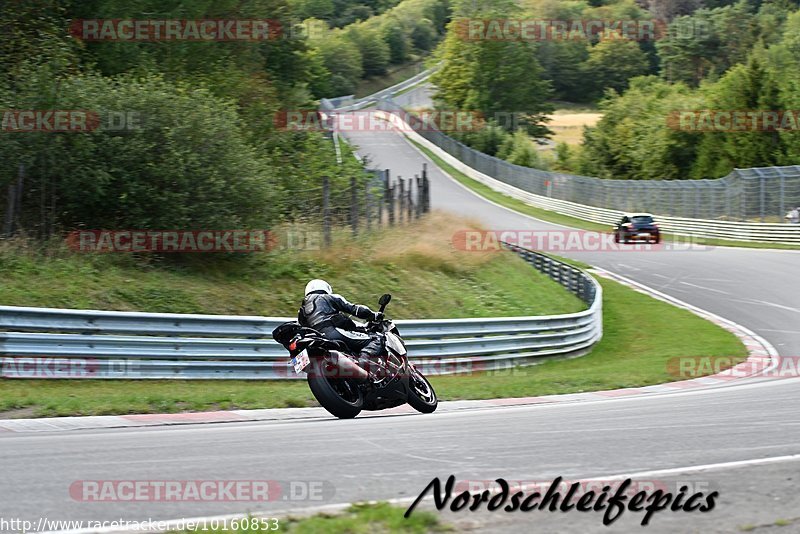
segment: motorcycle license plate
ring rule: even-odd
[[[296,372],[298,374],[304,371],[310,364],[310,359],[308,354],[306,350],[303,350],[292,359],[292,363]]]

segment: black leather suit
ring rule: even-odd
[[[359,354],[363,358],[375,358],[380,354],[382,347],[381,338],[377,335],[362,331],[346,314],[365,320],[375,320],[379,316],[366,306],[353,304],[340,295],[321,292],[314,292],[305,297],[298,313],[298,321],[300,325],[309,327],[319,331],[328,339],[343,341],[355,354]],[[363,365],[368,362],[360,359],[359,363]]]

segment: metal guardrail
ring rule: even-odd
[[[320,108],[324,111],[335,111],[339,112],[354,111],[376,103],[385,98],[393,96],[400,92],[426,80],[430,75],[434,73],[437,67],[432,67],[421,72],[410,78],[370,95],[357,99],[351,95],[329,99],[323,98],[320,102]]]
[[[547,171],[516,165],[473,149],[437,130],[428,127],[420,130],[420,135],[446,152],[480,172],[534,194],[595,207],[619,211],[649,211],[663,216],[730,221],[782,221],[788,210],[800,204],[800,165],[743,169],[736,169],[723,178],[695,180],[685,179],[663,180],[626,180],[583,176]],[[380,109],[395,112],[407,112],[390,98],[384,98],[379,105]]]
[[[291,318],[147,313],[0,306],[0,358],[3,378],[113,378],[136,379],[291,379],[297,377],[289,367],[286,350],[271,339],[271,330]],[[582,271],[545,255],[510,245],[505,245],[587,303],[588,309],[577,313],[547,316],[397,321],[413,361],[428,374],[449,374],[468,371],[501,369],[540,362],[543,358],[579,356],[586,353],[602,336],[602,289],[594,279]]]
[[[480,171],[439,145],[422,131],[418,131],[406,121],[410,114],[389,104],[380,106],[382,116],[400,128],[405,135],[429,149],[433,151],[449,164],[466,175],[494,189],[533,206],[581,219],[598,223],[611,225],[619,221],[624,211],[582,204],[531,192],[520,187],[520,183],[514,180],[509,180],[501,172],[490,175]],[[715,238],[744,241],[758,241],[791,244],[800,244],[800,224],[761,223],[674,217],[659,215],[658,222],[661,229],[665,232],[678,235]],[[647,203],[631,210],[636,211],[647,211]],[[532,172],[545,173],[534,169],[528,169]]]

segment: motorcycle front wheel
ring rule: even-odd
[[[427,378],[415,368],[409,365],[409,391],[407,400],[408,404],[421,413],[431,413],[435,411],[438,405],[438,398],[433,388]]]
[[[345,419],[354,418],[361,412],[364,401],[363,392],[352,379],[332,377],[337,371],[330,363],[322,359],[315,359],[308,373],[308,383],[313,395],[326,411],[338,418]]]

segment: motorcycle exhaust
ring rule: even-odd
[[[331,351],[337,355],[337,365],[339,373],[339,377],[344,378],[354,378],[360,380],[364,380],[368,379],[368,373],[347,356],[340,352]]]

